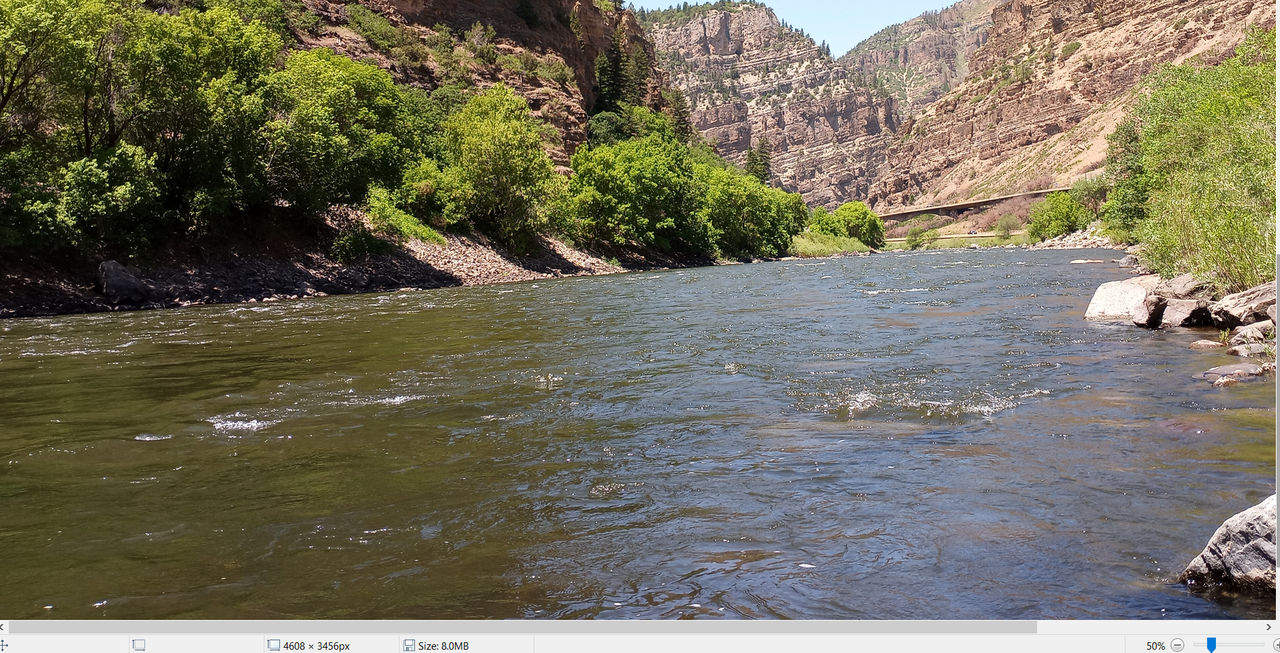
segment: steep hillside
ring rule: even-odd
[[[1241,41],[1250,24],[1274,26],[1276,2],[1244,0],[1016,0],[995,9],[987,43],[972,55],[970,78],[924,110],[917,119],[905,123],[867,197],[878,210],[913,205],[929,205],[1066,183],[1104,164],[1106,136],[1122,118],[1137,81],[1163,62],[1181,62],[1196,55],[1219,58]]]
[[[303,0],[304,7],[322,19],[312,32],[301,34],[304,47],[326,47],[356,59],[371,60],[394,73],[398,80],[431,89],[451,80],[486,87],[501,81],[526,99],[535,113],[557,128],[560,138],[550,153],[558,165],[567,165],[569,156],[586,139],[586,122],[599,90],[595,76],[595,60],[618,38],[621,50],[636,53],[647,66],[647,104],[659,109],[663,102],[661,91],[668,86],[666,73],[657,67],[655,50],[632,12],[606,0],[491,1],[479,0],[371,0],[355,3]],[[390,29],[409,34],[408,43],[398,42],[395,35],[380,36],[376,29],[351,17],[365,6],[390,23]],[[475,24],[493,29],[472,32]]]
[[[660,64],[671,73],[672,80],[689,98],[693,123],[729,159],[742,164],[748,150],[767,137],[773,149],[774,182],[789,190],[802,193],[808,203],[832,206],[867,195],[872,174],[882,160],[883,147],[897,125],[896,102],[860,85],[812,39],[780,22],[771,10],[761,5],[720,3],[715,6],[646,14],[646,27],[658,51]]]
[[[1005,0],[963,0],[940,11],[928,12],[907,22],[887,27],[856,46],[838,60],[863,84],[872,86],[897,98],[904,113],[913,114],[951,90],[969,75],[970,60],[988,38],[992,9]]]

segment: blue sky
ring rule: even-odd
[[[802,29],[818,42],[826,41],[830,45],[833,56],[839,57],[860,42],[884,27],[911,19],[928,10],[937,10],[953,4],[955,0],[827,0],[763,0],[779,17],[795,27]],[[676,3],[669,0],[629,0],[632,5],[649,9],[664,9]]]

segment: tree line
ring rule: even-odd
[[[207,0],[191,6],[156,12],[136,0],[0,0],[0,250],[31,255],[78,258],[148,256],[173,243],[231,239],[266,226],[317,226],[331,205],[363,208],[371,223],[346,226],[333,242],[333,255],[346,260],[385,248],[385,241],[410,238],[441,242],[441,230],[480,230],[518,251],[544,233],[603,247],[632,246],[718,257],[780,256],[810,221],[811,213],[800,197],[769,186],[770,147],[764,140],[753,150],[748,172],[725,161],[692,130],[682,94],[667,92],[660,112],[645,107],[647,61],[616,43],[596,64],[600,94],[588,130],[589,142],[574,154],[569,178],[557,174],[544,146],[558,135],[531,113],[525,100],[501,83],[482,90],[456,78],[432,90],[397,84],[386,70],[323,49],[299,50],[294,34],[315,28],[316,17],[279,0]],[[363,32],[377,21],[357,10]],[[411,46],[400,33],[395,47]]]

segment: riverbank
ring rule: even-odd
[[[148,263],[109,266],[108,261],[53,264],[35,259],[12,259],[0,262],[0,318],[185,307],[206,304],[272,302],[330,295],[415,290],[503,283],[571,276],[593,276],[630,271],[715,264],[714,260],[697,257],[676,258],[654,252],[629,250],[600,254],[574,248],[554,238],[539,237],[533,255],[516,255],[479,234],[463,235],[447,234],[445,246],[414,241],[393,247],[388,254],[366,256],[349,263],[338,262],[326,253],[320,242],[294,237],[268,239],[261,242],[169,253]]]

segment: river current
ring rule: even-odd
[[[1192,596],[1173,580],[1226,518],[1275,492],[1276,385],[1269,379],[1217,390],[1192,375],[1235,358],[1186,349],[1191,341],[1217,333],[1086,323],[1081,317],[1097,284],[1126,276],[1113,265],[1068,265],[1075,257],[1113,258],[1114,252],[959,250],[826,260],[789,261],[288,302],[0,321],[0,614],[8,618],[644,618],[1025,619],[1274,618],[1274,605]]]

